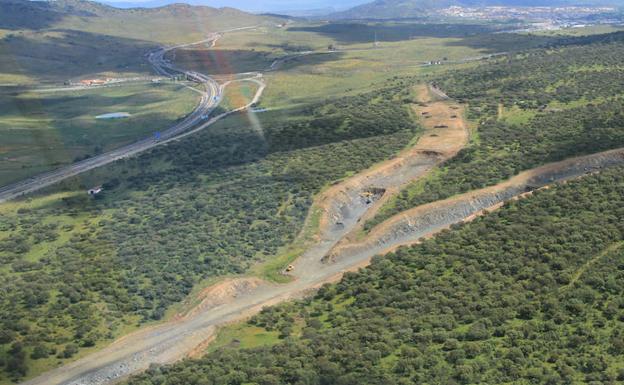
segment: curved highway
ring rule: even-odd
[[[163,56],[168,52],[178,48],[205,43],[210,43],[214,45],[221,35],[217,33],[202,41],[181,45],[161,48],[148,54],[148,60],[159,75],[167,76],[182,75],[188,79],[202,85],[205,90],[199,91],[202,95],[199,103],[194,111],[177,124],[162,132],[159,139],[147,138],[136,142],[64,167],[23,180],[0,188],[0,203],[17,198],[57,183],[63,180],[82,173],[137,154],[177,138],[184,133],[199,127],[204,128],[208,125],[204,124],[209,115],[220,102],[223,89],[215,80],[208,76],[194,71],[187,71],[176,67],[169,63]],[[217,120],[211,120],[212,123]]]

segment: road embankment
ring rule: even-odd
[[[463,115],[463,107],[446,98],[440,98],[433,87],[420,85],[417,89],[419,104],[413,106],[413,112],[424,129],[416,144],[400,153],[394,158],[377,165],[331,187],[320,195],[316,204],[323,211],[320,223],[320,231],[322,238],[336,240],[345,236],[352,239],[366,221],[374,216],[381,207],[408,184],[422,177],[437,166],[454,156],[467,145],[469,138],[469,131]]]

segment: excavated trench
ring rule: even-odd
[[[422,177],[436,166],[453,157],[468,143],[469,135],[465,122],[461,117],[463,112],[461,107],[446,99],[441,100],[431,92],[430,88],[422,85],[419,89],[419,97],[423,102],[414,112],[420,117],[424,111],[430,118],[421,120],[425,130],[415,145],[389,160],[331,187],[320,196],[316,204],[322,211],[320,226],[319,240],[313,245],[293,264],[294,270],[293,276],[300,280],[315,280],[328,273],[317,264],[340,242],[350,241],[355,235],[367,218],[371,217],[390,197],[397,193],[406,185]]]
[[[416,243],[423,237],[437,232],[454,224],[460,223],[468,218],[523,194],[553,184],[597,172],[605,168],[624,164],[624,149],[614,150],[555,163],[522,173],[511,179],[498,185],[418,207],[396,215],[373,229],[365,241],[354,243],[344,239],[322,258],[327,263],[357,261],[390,251],[397,247]]]

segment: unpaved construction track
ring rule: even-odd
[[[427,107],[423,107],[432,117],[423,120],[427,128],[416,145],[392,159],[332,187],[319,196],[316,204],[323,209],[319,241],[312,245],[295,264],[294,281],[284,285],[275,285],[253,279],[229,280],[209,290],[206,299],[192,312],[171,322],[155,327],[144,329],[120,339],[105,349],[24,383],[31,385],[55,384],[88,385],[110,384],[130,374],[144,370],[152,363],[170,363],[194,352],[195,348],[211,338],[214,332],[214,327],[235,320],[258,311],[263,307],[291,298],[300,296],[308,291],[340,276],[343,271],[355,267],[352,263],[325,264],[320,261],[345,235],[356,228],[359,220],[365,213],[381,204],[380,198],[423,175],[441,162],[455,155],[467,143],[468,135],[463,119],[450,117],[460,111],[450,101],[427,100]],[[422,96],[428,95],[427,87],[422,87],[420,91]],[[448,126],[443,128],[434,128],[441,125]],[[420,115],[424,110],[418,109]]]
[[[416,207],[396,215],[374,228],[363,242],[352,242],[343,239],[324,259],[329,262],[354,260],[359,261],[373,255],[386,253],[399,247],[416,243],[422,238],[455,224],[471,219],[483,212],[497,209],[504,202],[545,186],[596,172],[608,167],[624,164],[624,148],[587,156],[571,159],[530,170],[495,186],[463,194],[444,200]]]
[[[323,210],[319,237],[295,263],[292,282],[281,285],[267,283],[254,278],[227,280],[204,291],[200,305],[186,315],[168,323],[138,331],[117,341],[105,349],[25,383],[29,385],[57,384],[74,385],[94,385],[114,383],[125,376],[144,370],[152,363],[170,363],[191,354],[196,355],[197,349],[213,338],[215,327],[231,321],[239,320],[258,311],[263,307],[303,295],[311,289],[339,278],[344,272],[367,264],[374,255],[401,245],[415,243],[422,237],[436,233],[454,223],[458,223],[523,193],[559,181],[581,176],[611,166],[624,164],[624,149],[573,159],[532,170],[496,186],[416,208],[394,217],[374,228],[365,242],[358,243],[351,236],[365,217],[378,208],[385,199],[400,186],[420,177],[444,160],[455,155],[467,141],[468,136],[459,108],[450,101],[430,101],[417,112],[422,116],[427,128],[417,144],[394,158],[330,188],[320,195],[315,205]]]

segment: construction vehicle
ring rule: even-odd
[[[373,192],[367,191],[360,194],[360,196],[366,200],[366,204],[371,204],[374,196]]]

